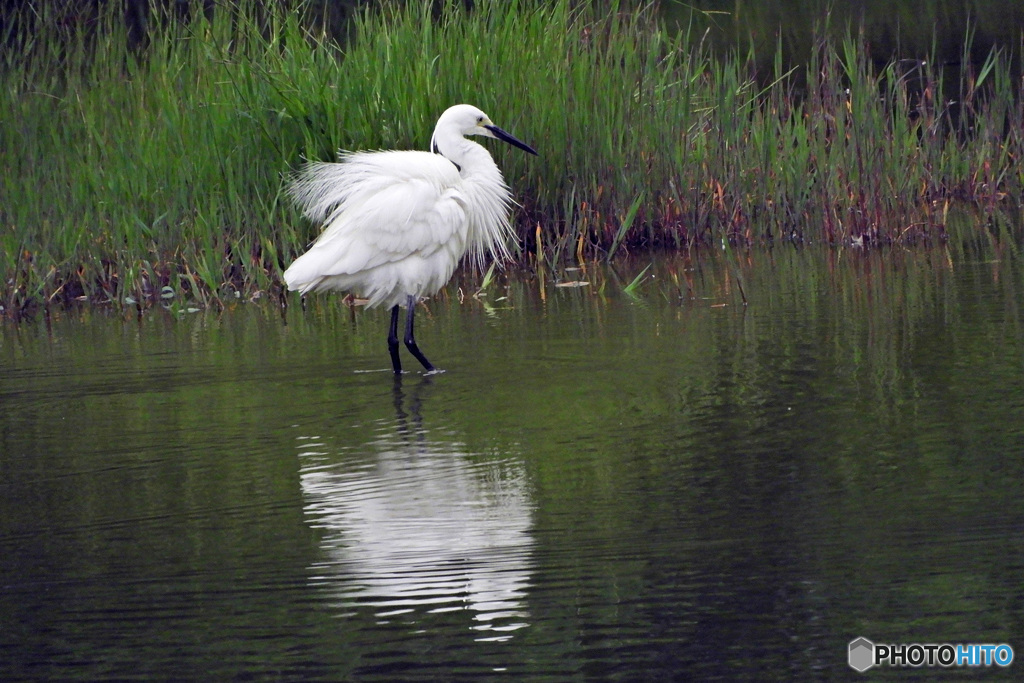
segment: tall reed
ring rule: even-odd
[[[752,54],[715,57],[696,30],[667,31],[653,8],[593,7],[572,2],[478,2],[471,12],[460,3],[402,3],[360,13],[345,46],[314,30],[299,12],[237,0],[189,23],[154,25],[145,50],[134,48],[114,8],[91,31],[48,31],[45,14],[28,34],[11,39],[0,70],[0,154],[7,172],[0,177],[0,303],[8,316],[40,303],[86,299],[130,304],[181,298],[206,302],[278,291],[281,271],[316,234],[282,199],[283,176],[306,158],[331,159],[338,149],[425,148],[437,114],[456,101],[473,102],[540,150],[540,159],[493,150],[516,196],[520,260],[538,265],[641,249],[787,240],[863,244],[946,239],[949,204],[966,204],[990,213],[1017,208],[1024,190],[1024,92],[1010,76],[1008,55],[998,51],[977,69],[964,69],[953,101],[941,97],[951,86],[930,58],[873,69],[865,41],[854,33],[840,43],[819,39],[801,79],[777,57],[771,78],[754,73]]]

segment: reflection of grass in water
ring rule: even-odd
[[[755,85],[745,57],[714,58],[695,34],[664,31],[651,11],[570,10],[568,1],[533,9],[492,5],[467,14],[454,9],[435,21],[418,6],[363,15],[344,54],[331,42],[306,33],[293,12],[256,18],[246,1],[187,27],[154,28],[145,56],[130,52],[116,12],[93,34],[59,39],[42,27],[21,51],[9,50],[0,97],[7,118],[0,130],[0,152],[9,171],[0,181],[0,276],[4,313],[14,315],[31,304],[80,298],[144,306],[168,298],[210,305],[278,290],[281,271],[314,235],[280,198],[281,176],[303,158],[330,158],[336,148],[423,147],[440,109],[455,101],[473,101],[543,152],[539,160],[494,151],[522,206],[517,210],[522,264],[554,269],[567,260],[649,249],[789,241],[840,244],[911,243],[949,238],[949,208],[963,202],[993,217],[1024,190],[1024,108],[1004,55],[994,55],[975,72],[963,72],[956,104],[935,96],[949,89],[942,72],[929,63],[873,68],[862,42],[819,40],[809,58],[805,93],[778,59],[768,86]]]
[[[717,44],[717,51],[726,51],[738,44],[744,47],[752,44],[759,72],[770,70],[773,52],[777,41],[782,43],[783,58],[789,63],[805,63],[815,41],[815,28],[825,23],[825,34],[840,39],[849,26],[861,28],[869,40],[876,65],[892,56],[926,58],[932,56],[945,63],[954,65],[960,57],[961,46],[968,21],[976,37],[971,55],[975,61],[982,61],[993,45],[1015,47],[1019,41],[1019,27],[1024,21],[1024,7],[1015,0],[976,0],[953,4],[945,0],[906,0],[835,3],[824,0],[788,0],[784,2],[765,2],[761,0],[703,0],[696,11],[691,3],[664,3],[659,10],[669,25],[694,23],[710,29],[707,39]]]
[[[657,260],[638,294],[647,305],[635,306],[613,286],[602,299],[592,288],[549,291],[542,322],[529,316],[535,305],[513,307],[506,322],[541,340],[535,375],[514,364],[509,373],[517,378],[517,395],[543,395],[545,401],[523,400],[506,407],[507,397],[481,396],[478,411],[486,421],[466,427],[472,441],[500,431],[503,420],[532,426],[522,450],[533,454],[540,490],[570,493],[567,514],[579,500],[590,500],[594,508],[660,477],[655,466],[692,468],[695,481],[707,481],[708,472],[760,472],[774,462],[799,464],[801,487],[832,491],[820,499],[825,520],[842,512],[837,499],[855,509],[924,513],[927,508],[981,512],[975,495],[992,479],[987,496],[1007,495],[1020,489],[1001,473],[1021,467],[1004,459],[1019,436],[1019,405],[993,397],[1013,395],[1021,359],[1021,288],[1024,278],[1018,258],[978,265],[977,254],[991,253],[983,246],[958,253],[951,248],[852,250],[780,248],[737,255],[750,304],[743,308],[725,255],[716,252],[689,263],[679,259]],[[649,259],[616,264],[623,280],[647,267]],[[509,299],[540,298],[528,283],[516,283]],[[682,511],[703,503],[697,498],[676,503]],[[454,324],[466,324],[466,315],[450,317]]]

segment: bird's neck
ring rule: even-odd
[[[457,166],[463,178],[469,178],[481,174],[489,174],[496,167],[488,151],[481,145],[461,136],[450,136],[446,137],[434,135],[431,145],[432,151],[442,155]]]

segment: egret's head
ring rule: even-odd
[[[438,145],[439,139],[446,138],[454,133],[463,137],[473,135],[479,135],[498,139],[508,143],[532,154],[537,155],[536,150],[494,124],[484,112],[474,106],[466,104],[461,104],[450,107],[442,114],[437,123],[431,144],[432,151],[439,152]]]

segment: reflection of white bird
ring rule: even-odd
[[[296,177],[288,190],[306,217],[325,226],[316,243],[287,269],[283,276],[289,289],[305,292],[330,289],[353,290],[368,298],[368,306],[386,305],[392,307],[388,343],[395,374],[402,372],[397,335],[399,307],[407,307],[404,343],[428,372],[436,369],[414,343],[413,323],[415,306],[421,297],[435,293],[447,283],[466,251],[478,263],[488,251],[497,259],[509,256],[505,242],[512,234],[509,218],[510,193],[488,150],[464,137],[473,134],[496,138],[536,155],[536,150],[495,125],[481,110],[466,104],[451,107],[439,118],[430,143],[432,153],[416,151],[343,152],[338,163],[309,163]]]
[[[300,437],[300,478],[307,523],[322,531],[323,559],[313,567],[314,579],[345,611],[370,608],[379,619],[400,615],[428,626],[425,615],[464,610],[471,615],[480,639],[505,640],[529,623],[527,600],[533,560],[533,505],[527,473],[518,460],[485,458],[465,450],[462,444],[424,437],[420,440],[385,436],[369,444],[372,453],[333,456],[319,437]]]

